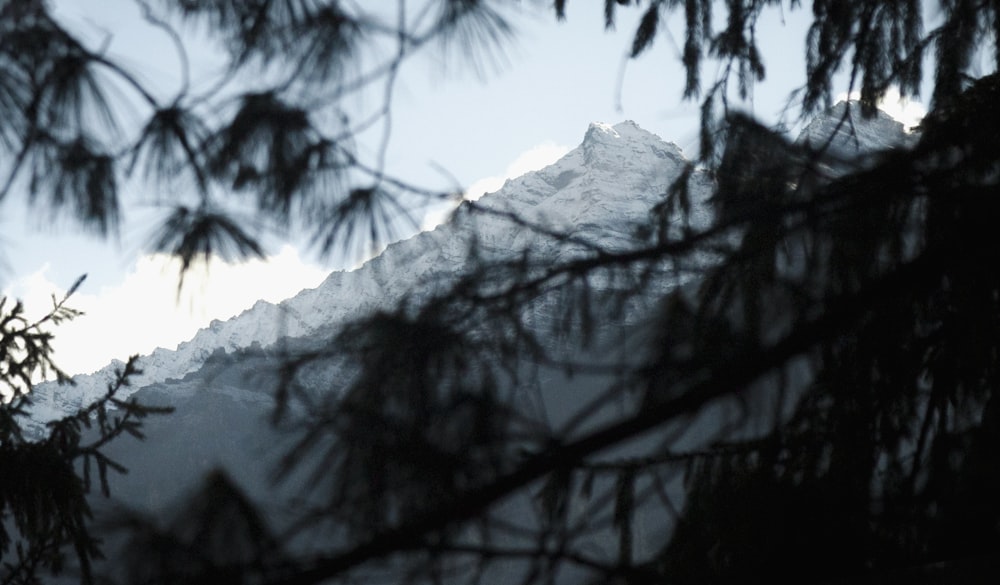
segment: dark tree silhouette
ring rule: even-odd
[[[278,377],[276,422],[298,434],[278,474],[310,477],[301,519],[278,536],[229,479],[214,474],[172,528],[134,521],[127,575],[143,582],[226,578],[234,582],[760,582],[974,582],[999,574],[1000,408],[993,393],[1000,361],[1000,272],[992,228],[998,216],[998,76],[976,76],[972,64],[990,49],[993,68],[999,60],[1000,3],[983,0],[848,2],[813,1],[803,85],[794,89],[805,117],[830,107],[835,74],[844,70],[861,100],[838,111],[847,130],[892,88],[915,95],[928,68],[933,76],[932,107],[913,146],[850,157],[824,144],[800,144],[733,110],[765,75],[756,22],[766,11],[802,9],[799,2],[605,1],[608,27],[621,9],[643,11],[630,54],[641,57],[672,16],[683,20],[684,96],[702,99],[701,156],[651,210],[643,244],[626,250],[601,249],[515,214],[502,214],[516,227],[584,249],[556,260],[531,257],[496,262],[484,255],[446,292],[350,323],[322,345],[286,355]],[[170,22],[198,23],[226,48],[233,80],[262,72],[250,89],[194,95],[187,86],[162,101],[112,59],[84,46],[54,22],[41,2],[7,3],[0,14],[0,101],[8,196],[16,185],[104,234],[116,227],[118,170],[143,169],[155,185],[183,176],[193,199],[179,198],[155,245],[189,263],[198,255],[262,253],[252,225],[306,225],[324,250],[386,236],[407,197],[449,197],[407,185],[351,150],[350,137],[360,129],[338,116],[338,99],[363,86],[380,83],[390,97],[397,71],[432,44],[487,59],[513,29],[503,1],[444,0],[399,7],[396,21],[377,19],[356,4],[315,0],[157,2],[146,17],[181,38]],[[49,553],[70,544],[84,568],[93,552],[80,480],[71,464],[80,446],[50,457],[58,473],[21,481],[44,495],[59,480],[75,486],[71,499],[17,506],[3,483],[4,515],[32,546],[6,569],[9,581],[59,563]],[[515,390],[542,382],[579,386],[589,402],[557,422],[526,407]],[[122,138],[99,73],[123,80],[148,106],[139,135]],[[13,407],[4,407],[3,456],[31,458],[40,444],[19,440]],[[711,224],[692,222],[693,184],[712,179]],[[620,333],[636,346],[627,359],[607,364],[594,349]],[[253,194],[255,222],[242,222],[226,204],[231,190]],[[369,41],[395,48],[383,63],[359,57]],[[533,306],[558,306],[567,319],[533,320]],[[470,202],[461,206],[455,220],[500,212]],[[645,307],[643,327],[617,326],[621,314]],[[330,363],[342,368],[336,380],[316,381]],[[698,442],[684,436],[692,428],[704,429]],[[555,16],[564,17],[566,1],[555,1]]]
[[[147,415],[167,413],[169,409],[148,407],[116,396],[138,371],[132,358],[116,375],[102,398],[61,419],[50,422],[42,432],[32,432],[24,427],[32,397],[30,393],[37,380],[51,373],[62,383],[72,383],[51,360],[51,327],[80,315],[65,303],[82,281],[81,277],[62,300],[53,299],[53,308],[39,320],[29,321],[20,302],[8,307],[8,298],[0,298],[0,388],[3,392],[0,414],[0,552],[4,561],[2,576],[4,583],[35,583],[40,575],[59,571],[67,562],[67,550],[72,551],[83,579],[90,581],[92,560],[100,557],[99,539],[91,524],[91,508],[85,496],[95,484],[107,496],[109,472],[124,472],[122,466],[105,455],[103,447],[125,433],[142,439],[141,422]]]

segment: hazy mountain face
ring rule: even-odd
[[[332,273],[317,289],[307,290],[277,306],[262,302],[228,322],[215,322],[175,350],[159,350],[139,361],[143,371],[134,396],[143,403],[174,406],[175,414],[151,419],[145,424],[146,442],[119,441],[109,453],[131,470],[128,475],[114,479],[114,497],[131,506],[158,508],[168,505],[219,465],[249,488],[252,495],[265,499],[270,494],[272,465],[281,452],[281,441],[271,423],[273,375],[279,364],[278,350],[287,343],[320,344],[341,325],[378,310],[390,310],[405,297],[412,306],[443,290],[485,258],[496,261],[528,254],[537,259],[562,260],[591,253],[588,244],[615,251],[638,245],[636,231],[686,162],[679,149],[627,121],[615,126],[592,124],[582,144],[551,166],[507,182],[502,189],[475,202],[487,212],[472,214],[459,210],[451,222],[395,244],[357,270]],[[102,393],[113,365],[101,372],[77,378],[76,388],[42,388],[38,421],[52,418]],[[559,242],[511,222],[511,214],[532,223],[575,234],[574,242]],[[531,308],[536,322],[560,319],[560,298],[549,298]],[[233,356],[252,347],[272,349],[251,358]],[[699,196],[707,199],[710,184],[705,180],[698,182]],[[470,258],[468,252],[474,244],[479,258]],[[696,215],[707,223],[707,207]],[[561,410],[557,396],[549,409]]]
[[[357,270],[332,273],[325,282],[276,306],[262,301],[230,321],[214,323],[174,350],[158,350],[139,361],[145,373],[135,381],[135,397],[144,403],[175,407],[173,415],[149,419],[144,428],[147,441],[121,440],[110,446],[108,454],[131,470],[127,475],[112,477],[113,501],[141,510],[163,512],[194,487],[213,469],[220,468],[245,488],[252,499],[267,504],[276,522],[295,511],[280,509],[285,495],[294,495],[305,478],[275,486],[274,468],[294,436],[271,424],[277,371],[288,349],[319,347],[343,325],[379,310],[391,311],[402,301],[414,307],[446,289],[484,263],[530,258],[533,266],[585,257],[597,249],[620,251],[639,246],[650,213],[688,163],[679,149],[629,121],[613,126],[592,123],[581,145],[551,166],[507,182],[502,189],[466,206],[478,208],[476,213],[460,209],[450,222],[395,244]],[[837,154],[846,157],[853,151],[883,148],[906,141],[901,125],[883,117],[868,121],[853,118],[854,129],[844,126],[843,110],[836,109],[808,126],[799,139],[815,143],[830,137]],[[557,421],[568,419],[608,382],[599,375],[569,377],[554,366],[536,371],[542,409]],[[78,408],[104,392],[114,364],[92,375],[78,377],[76,387],[40,387],[34,419],[38,425]],[[605,325],[606,331],[589,350],[596,360],[612,357],[627,361],[641,339],[643,306],[641,298]],[[526,308],[525,323],[543,328],[568,317],[567,299],[557,294],[542,296]],[[709,225],[711,180],[696,172],[692,179],[693,228]],[[337,368],[316,373],[318,392],[335,387]],[[660,292],[678,284],[666,277],[650,284],[645,297],[653,303]],[[614,278],[597,275],[591,284],[597,291],[622,285]],[[555,238],[529,225],[570,234],[572,238]],[[650,519],[650,538],[663,538],[663,531]],[[709,413],[704,424],[717,424],[723,414]],[[697,442],[703,433],[688,432],[686,441]],[[560,345],[559,335],[551,335],[546,343]]]
[[[480,254],[495,260],[530,253],[533,257],[553,260],[588,254],[587,244],[607,250],[622,250],[639,245],[638,231],[648,225],[650,209],[655,206],[688,162],[679,148],[627,121],[614,126],[594,122],[586,132],[583,143],[551,166],[509,181],[497,192],[485,195],[475,203],[488,213],[464,214],[459,210],[450,222],[389,246],[384,252],[355,271],[334,271],[318,288],[305,290],[276,306],[263,300],[230,321],[215,321],[175,349],[158,349],[140,360],[143,374],[133,380],[135,389],[180,378],[199,369],[218,350],[229,353],[254,346],[268,348],[281,338],[305,338],[378,310],[392,308],[405,297],[427,296],[445,289],[476,260],[467,256],[473,239]],[[871,120],[863,120],[855,110],[847,117],[842,103],[804,128],[797,140],[829,149],[834,159],[854,157],[858,152],[878,150],[912,142],[900,123],[883,114]],[[77,376],[73,388],[44,384],[37,388],[38,399],[33,417],[38,423],[53,419],[101,396],[114,369],[122,365],[118,361],[93,374]],[[707,226],[711,215],[707,202],[712,186],[709,179],[697,172],[692,180],[694,196],[693,228]],[[513,215],[526,222],[574,235],[574,241],[556,241],[510,220]]]

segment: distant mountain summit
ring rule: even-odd
[[[825,147],[832,156],[854,157],[861,153],[914,145],[919,134],[908,132],[902,123],[881,110],[877,110],[874,116],[870,118],[863,117],[859,103],[841,101],[823,114],[813,119],[803,130],[797,138],[798,143],[806,143],[815,148]]]
[[[614,125],[593,122],[585,132],[583,142],[552,165],[507,181],[499,191],[485,195],[475,203],[487,211],[474,214],[462,213],[461,205],[449,222],[388,246],[382,253],[355,270],[332,272],[322,284],[277,304],[262,301],[228,321],[215,321],[172,350],[161,348],[139,359],[142,375],[135,377],[129,391],[180,379],[202,368],[210,357],[253,347],[267,348],[282,339],[304,338],[363,316],[375,310],[393,308],[404,296],[412,299],[444,289],[469,267],[468,251],[474,239],[480,252],[500,259],[528,252],[536,258],[566,259],[567,255],[587,254],[587,243],[609,250],[624,250],[639,244],[636,229],[648,223],[650,211],[689,162],[678,147],[645,130],[631,120]],[[841,153],[867,151],[902,144],[910,139],[901,124],[881,113],[874,119],[862,119],[856,107],[846,116],[843,102],[807,126],[798,139],[815,143],[833,136],[832,145]],[[92,374],[76,376],[74,387],[48,383],[37,386],[32,418],[36,426],[65,415],[103,395],[120,362],[115,362]],[[694,224],[707,225],[710,215],[707,201],[712,185],[706,175],[694,174]],[[575,242],[559,242],[510,220],[511,214],[527,222],[574,234]]]
[[[131,391],[171,379],[179,379],[201,367],[209,357],[221,350],[229,353],[256,345],[265,348],[284,338],[303,337],[359,317],[373,310],[392,307],[405,295],[427,294],[445,285],[464,269],[471,239],[475,238],[484,252],[500,256],[531,248],[534,255],[566,254],[529,230],[511,223],[501,212],[515,213],[527,220],[558,229],[568,230],[600,246],[623,247],[634,241],[634,228],[644,222],[651,206],[660,198],[686,162],[679,148],[629,121],[614,125],[594,123],[587,129],[582,144],[548,167],[508,181],[498,192],[484,195],[476,204],[499,213],[463,214],[460,209],[450,221],[387,247],[382,253],[355,270],[333,272],[320,284],[278,304],[258,301],[253,307],[226,321],[216,320],[174,349],[158,349],[139,359],[143,374],[134,378]],[[92,374],[75,376],[75,386],[39,385],[32,419],[40,423],[58,418],[103,395],[115,369],[124,365],[117,361]]]
[[[229,476],[265,516],[269,526],[282,529],[301,519],[303,490],[311,479],[299,468],[276,483],[274,471],[291,445],[301,439],[293,425],[273,425],[276,380],[285,359],[281,350],[328,348],[341,327],[379,311],[393,311],[403,303],[416,308],[485,267],[490,273],[486,286],[505,285],[505,267],[524,265],[536,275],[567,261],[647,246],[651,212],[689,164],[680,149],[629,121],[614,125],[591,123],[581,144],[550,166],[508,181],[496,192],[462,204],[447,223],[394,244],[356,270],[332,272],[321,284],[276,305],[261,301],[231,320],[213,322],[173,350],[159,349],[139,360],[143,372],[127,390],[143,405],[173,407],[173,414],[147,418],[142,429],[147,441],[118,440],[107,445],[103,453],[129,470],[127,474],[109,474],[111,501],[95,495],[89,498],[97,518],[122,505],[159,519],[179,518],[185,496],[193,493],[206,477]],[[603,319],[594,344],[573,343],[577,329],[550,327],[571,314],[572,285],[530,294],[531,302],[517,305],[516,328],[541,332],[534,341],[558,349],[565,340],[571,361],[599,367],[578,372],[563,368],[560,362],[527,365],[518,360],[513,369],[535,367],[523,393],[520,380],[506,390],[556,428],[587,409],[586,425],[599,423],[636,396],[625,392],[612,401],[595,402],[609,386],[600,365],[633,363],[648,349],[647,298],[656,303],[665,288],[679,284],[676,273],[666,270],[651,279],[627,281],[623,290],[641,291],[616,318]],[[850,111],[835,108],[805,128],[799,141],[827,140],[844,161],[853,152],[892,147],[911,140],[899,124],[885,118],[853,119]],[[104,394],[118,362],[98,372],[75,378],[76,386],[39,385],[32,418],[33,431],[42,434],[44,422],[70,414]],[[352,362],[333,359],[302,375],[303,384],[321,400],[290,405],[297,415],[309,416],[316,404],[337,394],[351,374]],[[694,171],[689,182],[692,224],[696,228],[710,225],[713,185],[709,173]],[[634,531],[637,552],[659,549],[668,520],[640,513]],[[697,448],[721,413],[709,411],[707,419],[688,419],[678,449]],[[607,273],[586,274],[586,288],[609,291],[617,284]],[[619,541],[612,531],[594,534],[596,548],[612,550]],[[107,568],[128,554],[109,538]],[[524,494],[508,512],[538,505],[536,496]],[[680,482],[668,487],[682,497]],[[489,582],[511,582],[513,578],[502,576]],[[293,545],[314,547],[313,541]]]

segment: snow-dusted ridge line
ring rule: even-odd
[[[228,321],[215,320],[173,350],[158,348],[138,361],[143,374],[135,377],[129,391],[185,375],[200,368],[208,357],[220,348],[228,352],[250,347],[255,343],[265,348],[283,337],[303,337],[322,328],[355,319],[377,309],[391,307],[408,295],[424,295],[435,286],[445,286],[459,273],[467,258],[468,243],[474,233],[482,249],[500,258],[529,249],[536,258],[561,258],[569,251],[529,230],[518,228],[498,215],[480,214],[466,222],[467,215],[395,243],[357,269],[331,273],[318,287],[304,290],[277,305],[262,300]],[[482,196],[478,204],[494,210],[514,212],[522,218],[557,229],[571,230],[575,235],[611,250],[635,245],[635,227],[647,223],[649,210],[658,202],[688,161],[679,148],[629,121],[614,125],[591,123],[581,144],[549,167],[507,181],[499,191]],[[103,395],[121,363],[117,361],[92,374],[75,376],[75,386],[39,385],[32,418],[37,424],[63,416]],[[872,120],[853,119],[864,150],[892,147],[909,141],[901,125],[883,114]],[[814,140],[833,131],[842,112],[840,103],[829,114],[816,118],[798,138]],[[695,222],[704,225],[708,218],[707,205],[698,205],[712,190],[707,179],[695,185],[703,197],[695,196]],[[834,144],[848,149],[853,142],[845,134],[849,129],[840,127]]]
[[[138,361],[143,373],[133,378],[130,391],[196,371],[218,347],[230,352],[255,344],[266,347],[283,337],[301,337],[332,324],[359,317],[374,309],[390,306],[429,281],[446,281],[464,262],[469,230],[474,229],[482,245],[500,255],[531,245],[534,234],[512,228],[509,223],[493,216],[478,217],[473,226],[451,222],[390,245],[379,255],[352,271],[334,271],[315,289],[307,289],[276,305],[262,300],[228,321],[215,320],[174,349],[158,348]],[[630,236],[633,225],[643,220],[653,198],[659,197],[685,160],[679,148],[640,128],[632,121],[612,125],[593,122],[586,132],[583,143],[551,166],[507,181],[501,189],[480,199],[479,203],[494,209],[506,209],[558,228],[572,228],[608,245],[619,245]],[[52,420],[100,397],[123,363],[117,360],[96,372],[74,377],[75,386],[39,385],[32,417],[37,423]]]

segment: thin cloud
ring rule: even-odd
[[[530,148],[519,155],[509,164],[501,175],[482,178],[472,183],[465,191],[464,198],[470,200],[479,199],[482,195],[499,190],[507,180],[519,177],[529,172],[541,169],[555,162],[572,149],[568,146],[557,144],[551,141],[547,141]],[[425,216],[421,226],[423,230],[430,230],[446,220],[455,208],[454,204],[449,203],[430,210]]]
[[[147,354],[158,347],[171,348],[188,339],[214,319],[228,319],[251,307],[258,300],[277,302],[294,295],[302,289],[315,287],[326,277],[327,271],[304,261],[293,247],[287,245],[277,254],[263,261],[259,260],[231,264],[218,260],[193,267],[187,275],[179,298],[177,293],[178,261],[162,254],[141,257],[119,284],[89,291],[85,283],[71,299],[69,306],[86,312],[81,316],[54,329],[55,362],[69,374],[89,373],[104,367],[114,359],[124,359],[133,354]],[[59,298],[66,292],[49,279],[47,266],[14,282],[4,294],[22,299],[29,313],[38,316],[51,307],[52,294]]]

